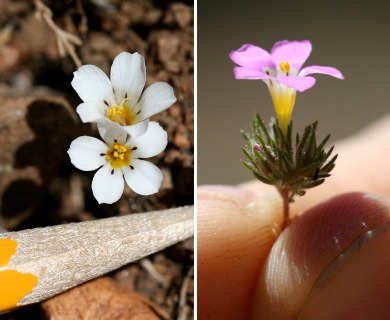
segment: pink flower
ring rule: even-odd
[[[277,115],[279,125],[283,132],[287,132],[287,127],[291,120],[291,116],[295,101],[296,91],[302,92],[312,87],[315,83],[316,79],[308,75],[316,73],[325,74],[341,79],[345,79],[340,71],[334,67],[320,66],[311,66],[300,69],[309,56],[312,49],[312,46],[309,40],[297,41],[289,41],[286,40],[275,43],[270,53],[259,47],[249,44],[245,44],[237,50],[231,52],[230,57],[235,63],[239,65],[234,68],[234,74],[236,79],[262,79],[267,85],[271,94]]]
[[[306,67],[301,70],[301,68],[309,56],[312,49],[312,46],[309,40],[297,41],[293,41],[283,40],[275,43],[270,53],[259,47],[249,44],[245,44],[237,50],[230,53],[230,58],[240,66],[234,68],[234,74],[237,79],[276,79],[278,82],[302,92],[312,87],[315,83],[316,79],[308,75],[316,73],[325,74],[341,79],[345,79],[338,69],[332,67],[318,66],[312,66]]]

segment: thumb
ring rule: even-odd
[[[198,276],[198,313],[199,319],[249,319],[250,305],[257,276],[273,243],[278,235],[282,219],[282,210],[280,196],[274,191],[265,193],[255,201],[249,201],[246,193],[238,187],[209,187],[198,188],[197,226]]]

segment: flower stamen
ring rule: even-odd
[[[290,72],[290,68],[291,68],[289,63],[287,62],[280,62],[279,64],[280,70],[286,73],[287,76],[288,74],[289,70]]]
[[[129,165],[130,164],[131,156],[131,150],[119,143],[116,143],[112,145],[112,146],[108,151],[106,155],[106,157],[109,162],[114,169],[116,169],[120,167]]]
[[[122,126],[128,126],[134,124],[136,116],[136,115],[132,109],[128,104],[130,97],[127,97],[127,93],[126,92],[125,99],[123,99],[119,105],[114,104],[110,106],[108,110],[107,111],[107,117],[114,122],[116,122]]]

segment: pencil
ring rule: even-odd
[[[11,232],[0,233],[0,312],[41,301],[53,296],[77,285],[102,275],[192,236],[194,227],[193,206],[110,218],[105,219]]]

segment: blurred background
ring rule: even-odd
[[[318,135],[320,139],[331,133],[331,143],[357,132],[390,111],[390,62],[390,2],[377,0],[315,1],[306,0],[298,1],[264,1],[200,0],[198,4],[198,89],[197,116],[198,138],[198,184],[234,184],[253,179],[252,174],[239,163],[244,156],[241,149],[245,143],[240,134],[240,129],[250,130],[251,118],[255,113],[259,113],[267,123],[274,114],[273,105],[266,85],[260,80],[235,80],[233,74],[234,63],[229,58],[230,51],[235,50],[245,43],[251,43],[269,51],[275,42],[281,40],[311,40],[313,47],[313,52],[304,66],[315,65],[333,66],[341,70],[345,77],[343,81],[324,75],[314,75],[318,81],[313,88],[303,93],[298,93],[293,115],[294,128],[301,131],[305,126],[319,119]]]

